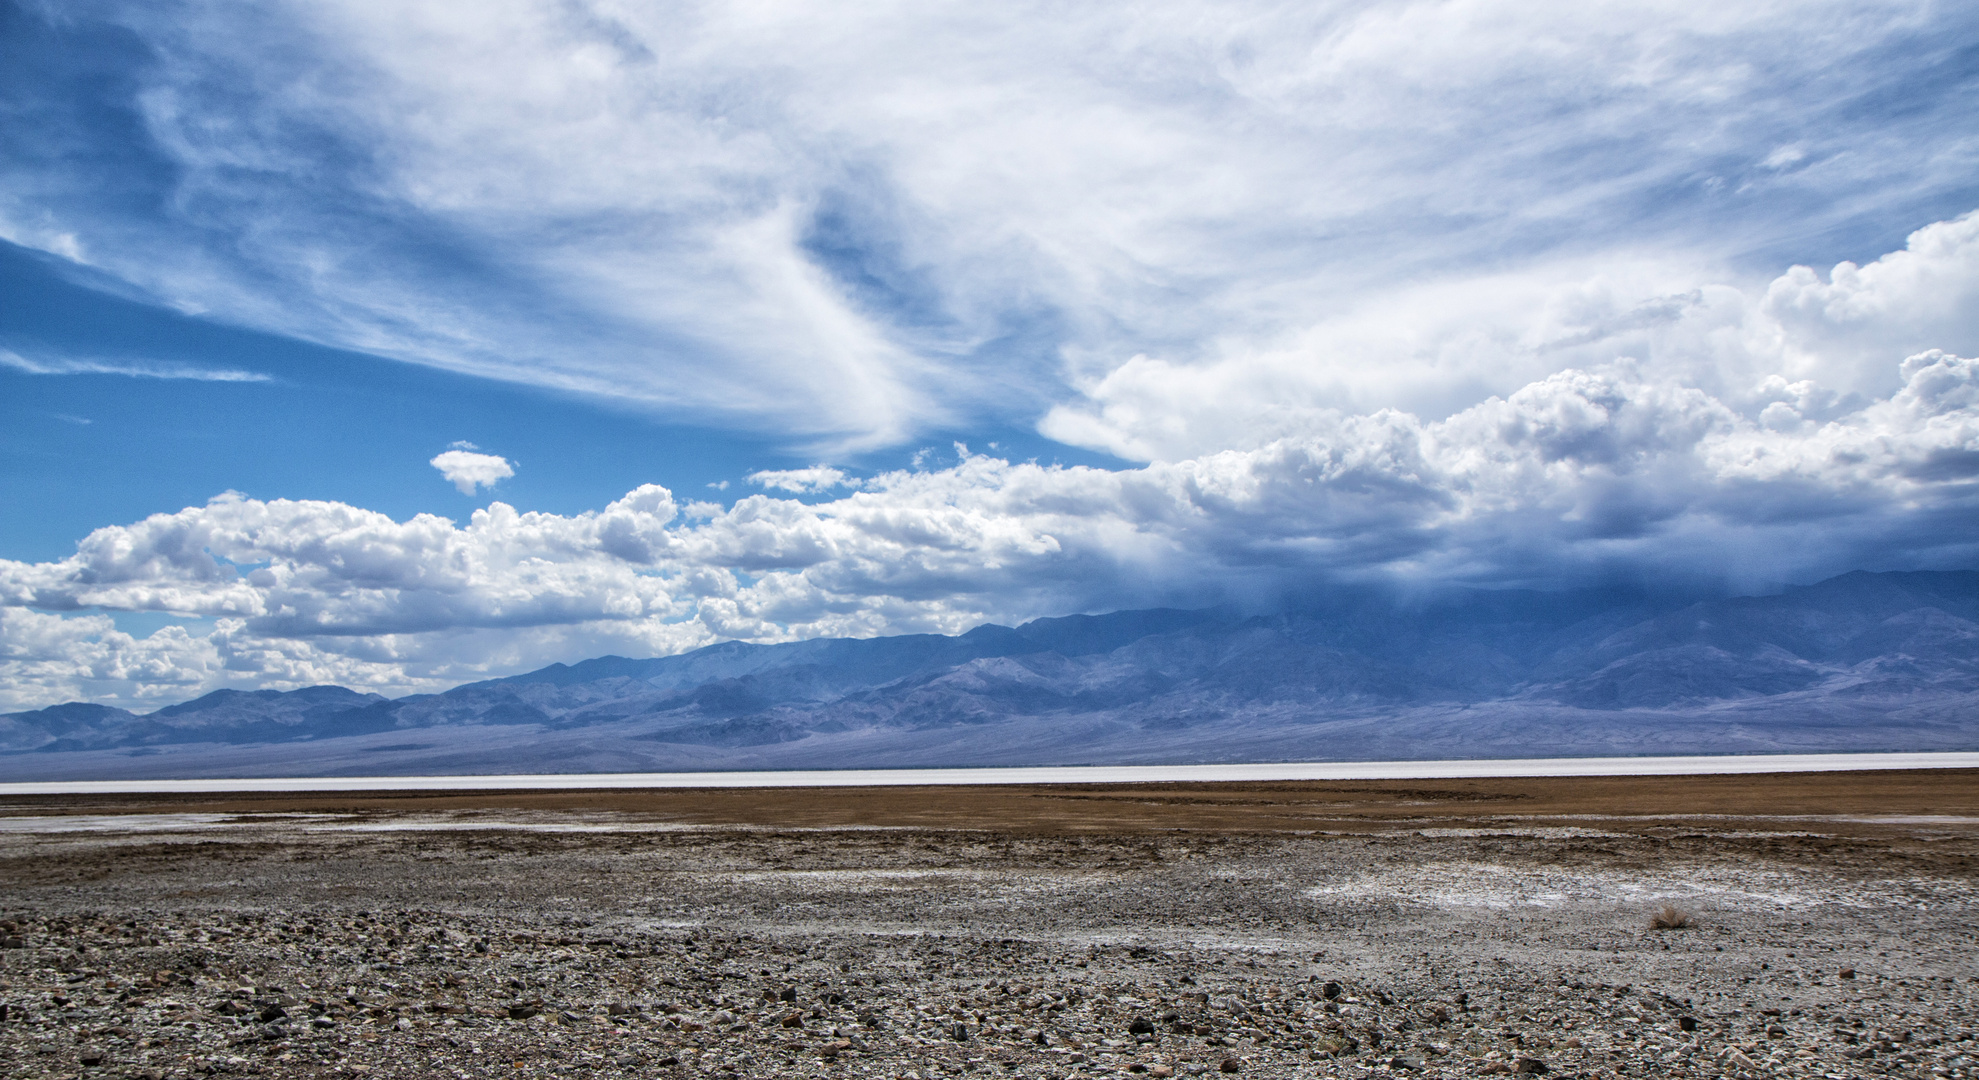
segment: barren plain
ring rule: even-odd
[[[881,1077],[1299,1076],[1972,1077],[1979,1055],[1979,773],[1942,770],[1761,776],[1021,787],[11,798],[0,813],[0,1075],[15,1077]]]

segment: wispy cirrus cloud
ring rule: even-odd
[[[179,364],[103,360],[71,357],[31,359],[6,349],[0,349],[0,367],[35,375],[111,375],[148,379],[220,382],[268,382],[272,378],[265,374],[246,370],[205,368]]]
[[[105,0],[43,21],[50,43],[12,92],[35,99],[39,118],[0,173],[0,231],[124,277],[186,309],[307,339],[553,387],[608,393],[650,408],[843,449],[885,444],[985,415],[1019,423],[1084,400],[1139,357],[1176,368],[1298,364],[1329,407],[1449,413],[1577,362],[1504,346],[1568,290],[1607,281],[1624,309],[1702,280],[1732,283],[1772,259],[1834,261],[1970,207],[1979,132],[1964,56],[1979,39],[1979,13],[1926,0],[1698,5],[1598,2],[1561,9],[1497,0],[1292,6],[1231,0],[1058,7],[783,4],[774,9],[507,0],[464,13],[446,4],[293,3],[245,11],[195,0],[143,5]],[[110,82],[83,78],[113,50],[142,53]],[[1481,320],[1468,330],[1447,317],[1452,297]],[[112,184],[93,161],[122,160]]]

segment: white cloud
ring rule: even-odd
[[[464,495],[474,496],[478,487],[493,488],[496,483],[514,475],[513,464],[501,456],[473,452],[467,449],[456,448],[441,453],[428,462]],[[456,447],[473,445],[456,443]]]
[[[0,605],[11,607],[1,667],[15,705],[124,680],[123,698],[224,684],[293,685],[329,680],[371,688],[427,687],[609,651],[666,653],[729,637],[755,640],[964,629],[981,621],[1104,608],[1256,598],[1322,580],[1376,578],[1497,585],[1679,576],[1730,583],[1814,577],[1862,566],[1966,565],[1978,554],[1979,361],[1929,351],[1901,363],[1895,393],[1815,418],[1795,404],[1828,400],[1809,386],[1781,386],[1776,410],[1754,417],[1700,389],[1650,377],[1635,363],[1561,372],[1437,421],[1393,410],[1314,418],[1305,431],[1254,446],[1121,471],[1017,464],[974,454],[943,470],[882,473],[845,497],[813,504],[759,494],[683,516],[667,489],[648,484],[600,511],[562,517],[492,504],[461,525],[424,514],[403,522],[343,504],[221,497],[205,505],[90,534],[71,558],[43,564],[0,561]],[[218,619],[208,638],[124,639],[97,616],[61,619],[18,609],[165,611]]]
[[[223,382],[265,382],[272,380],[265,374],[243,370],[202,368],[183,365],[108,361],[74,358],[30,359],[8,350],[0,349],[0,366],[29,374],[46,375],[108,374],[137,378]]]
[[[1644,262],[1595,266],[1578,263],[1498,279],[1435,283],[1372,301],[1269,349],[1237,351],[1192,363],[1140,355],[1084,385],[1081,397],[1052,408],[1040,426],[1050,437],[1139,460],[1171,460],[1224,448],[1254,446],[1326,423],[1329,416],[1392,404],[1431,416],[1454,412],[1491,393],[1501,394],[1565,368],[1595,367],[1628,357],[1646,377],[1699,387],[1742,413],[1759,413],[1789,384],[1820,386],[1830,402],[1892,393],[1898,386],[1896,358],[1934,348],[1979,354],[1979,216],[1978,212],[1919,229],[1903,249],[1861,266],[1845,261],[1824,275],[1805,266],[1748,287],[1683,277],[1681,267]]]
[[[1305,371],[1298,393],[1353,412],[1392,407],[1443,415],[1566,367],[1504,356],[1559,290],[1610,288],[1622,309],[1720,280],[1753,252],[1811,243],[1840,252],[1967,189],[1979,152],[1979,120],[1951,89],[1975,27],[1969,10],[1925,0],[1537,5],[1506,0],[1287,5],[1237,0],[1058,6],[923,4],[661,5],[512,0],[481,4],[316,2],[255,8],[191,1],[100,4],[64,19],[114,22],[148,49],[131,100],[172,187],[144,205],[89,174],[42,175],[74,156],[19,154],[0,174],[0,227],[29,245],[89,251],[94,264],[188,310],[334,344],[564,389],[586,390],[826,445],[878,446],[988,411],[1018,422],[1107,379],[1136,355],[1188,370],[1246,356]],[[1466,332],[1448,306],[1489,317]]]
[[[801,494],[808,493],[820,493],[850,484],[850,480],[845,473],[835,468],[821,465],[803,469],[789,470],[765,470],[750,474],[747,478],[749,482],[768,488]]]

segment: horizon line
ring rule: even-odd
[[[1319,762],[1190,765],[1019,766],[623,773],[503,774],[417,776],[210,778],[0,782],[0,797],[33,795],[442,791],[961,786],[1183,782],[1295,781],[1619,776],[1744,775],[1778,773],[1979,768],[1979,751],[1426,760],[1422,761]]]

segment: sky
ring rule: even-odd
[[[1979,8],[1959,3],[1370,3],[815,4],[492,0],[482,3],[0,1],[0,710],[82,699],[145,710],[213,691],[335,683],[399,696],[602,654],[661,655],[720,641],[938,632],[1086,611],[1224,604],[1267,610],[1327,586],[1752,591],[1854,571],[1979,567]]]

